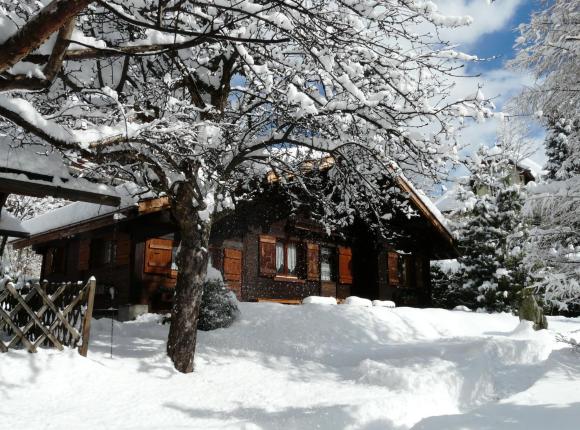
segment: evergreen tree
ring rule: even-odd
[[[457,225],[460,254],[460,268],[447,296],[455,298],[457,305],[465,305],[472,308],[483,307],[489,311],[506,311],[514,309],[519,291],[526,285],[527,276],[523,263],[523,246],[526,236],[526,226],[521,215],[523,200],[519,186],[511,181],[515,167],[510,158],[498,152],[497,147],[492,150],[480,149],[471,163],[472,178],[472,191],[465,191],[459,194],[464,207],[462,220]]]
[[[232,291],[228,289],[221,278],[214,278],[205,281],[202,295],[198,323],[198,329],[206,331],[229,327],[239,315],[238,304],[236,297]]]
[[[460,232],[461,269],[457,275],[455,295],[460,298],[457,304],[463,304],[469,307],[484,307],[489,311],[507,311],[513,309],[518,293],[525,285],[526,275],[523,265],[523,253],[520,245],[525,236],[525,227],[519,214],[522,204],[521,196],[517,187],[512,187],[498,191],[496,195],[487,194],[478,197]]]
[[[571,144],[572,140],[577,139],[580,126],[578,120],[574,121],[564,118],[553,118],[548,121],[548,132],[545,141],[545,149],[548,159],[545,168],[548,172],[548,179],[565,179],[570,177],[571,175],[580,173],[580,160],[575,158],[571,160]]]

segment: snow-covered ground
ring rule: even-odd
[[[5,429],[327,429],[543,429],[580,429],[580,353],[555,340],[555,331],[580,338],[580,319],[550,318],[551,331],[535,333],[509,314],[484,314],[433,309],[314,305],[291,306],[267,303],[241,303],[242,318],[230,328],[200,334],[195,373],[187,375],[176,373],[163,352],[168,327],[156,323],[157,316],[148,315],[135,322],[114,324],[114,358],[109,358],[110,320],[94,321],[90,355],[86,360],[73,351],[44,350],[35,355],[16,350],[0,356],[0,428]]]

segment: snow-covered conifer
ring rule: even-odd
[[[503,311],[513,309],[517,299],[517,293],[526,285],[527,277],[523,262],[523,247],[526,237],[526,225],[520,213],[523,202],[520,185],[513,183],[516,164],[507,152],[498,151],[497,147],[490,150],[482,147],[470,163],[472,189],[459,194],[464,204],[464,214],[457,222],[458,226],[457,230],[460,254],[460,268],[451,285],[449,294],[457,298],[456,304],[462,304],[471,307],[483,307],[489,311]]]

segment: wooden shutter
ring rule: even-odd
[[[399,255],[395,252],[388,252],[388,280],[389,286],[397,286],[400,284],[399,275]]]
[[[116,249],[116,262],[115,260],[116,265],[129,265],[130,260],[131,242],[130,236],[127,234],[119,234],[117,238]]]
[[[79,254],[78,271],[85,271],[89,269],[90,255],[90,249],[91,239],[84,239],[80,240],[79,247]]]
[[[320,273],[319,250],[319,245],[317,244],[308,242],[306,245],[307,253],[307,279],[316,281],[320,280]]]
[[[260,243],[259,242],[260,253],[259,257],[260,273],[261,276],[274,276],[276,273],[276,238],[269,236],[261,235],[259,239]]]
[[[171,271],[172,255],[173,241],[169,239],[151,239],[146,242],[145,259],[145,265],[144,270],[146,273],[150,273],[170,275]]]
[[[223,266],[224,280],[226,281],[241,282],[242,266],[242,251],[236,249],[228,248],[224,248],[224,255]]]
[[[346,247],[338,246],[339,258],[339,283],[344,284],[352,284],[353,280],[352,271],[352,251],[350,247]]]

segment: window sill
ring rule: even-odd
[[[305,283],[305,281],[304,279],[300,279],[296,277],[292,276],[276,275],[274,278],[275,281],[288,282],[301,283]]]

